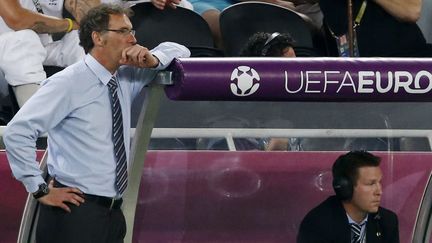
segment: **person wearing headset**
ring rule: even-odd
[[[247,57],[296,57],[294,46],[295,41],[294,40],[289,33],[283,33],[275,32],[273,33],[257,32],[250,37],[240,52],[240,56]]]
[[[241,50],[239,55],[243,57],[280,57],[293,58],[297,56],[294,49],[295,41],[289,33],[283,33],[275,32],[271,33],[267,32],[257,32],[250,37]],[[302,150],[299,138],[265,138],[256,142],[261,145],[263,150],[271,151]],[[235,139],[235,142],[243,140],[241,139]]]
[[[332,168],[333,180],[333,188],[336,194],[330,197],[309,212],[302,221],[297,239],[297,243],[318,243],[322,242],[343,243],[398,243],[399,239],[398,220],[397,215],[393,212],[380,206],[382,191],[381,181],[382,175],[380,167],[380,158],[366,151],[352,151],[348,153],[340,156],[334,163]]]

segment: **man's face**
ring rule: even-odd
[[[291,47],[287,47],[283,49],[283,53],[282,57],[296,57],[296,55],[294,49]]]
[[[125,48],[129,47],[136,44],[136,40],[134,36],[130,31],[132,29],[132,25],[129,19],[126,15],[110,15],[110,19],[108,29],[114,31],[108,31],[104,33],[104,38],[105,42],[104,43],[105,51],[110,55],[113,60],[120,60],[122,52]]]
[[[350,202],[354,209],[360,213],[373,213],[377,212],[379,207],[382,193],[382,188],[381,184],[382,174],[380,167],[366,166],[368,167],[362,167],[358,169],[358,177],[357,182],[354,188],[352,200]]]

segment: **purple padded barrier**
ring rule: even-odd
[[[162,242],[177,243],[289,243],[295,242],[301,220],[309,210],[333,193],[332,186],[331,165],[341,152],[299,152],[211,151],[150,151],[147,155],[141,182],[134,227],[134,243]],[[376,154],[382,158],[381,166],[384,176],[382,180],[382,205],[397,213],[399,221],[400,243],[411,242],[417,214],[432,167],[432,153],[406,152],[382,152]]]
[[[169,69],[173,72],[174,85],[166,87],[167,96],[171,99],[180,100],[248,100],[283,101],[432,101],[432,59],[396,58],[260,58],[187,58],[175,60]]]
[[[21,219],[27,196],[28,195],[23,185],[17,180],[13,176],[7,159],[5,150],[0,150],[0,194],[2,197],[0,201],[0,242],[5,243],[16,243],[20,227]],[[38,149],[37,154],[37,161],[39,161],[43,158],[44,151]]]

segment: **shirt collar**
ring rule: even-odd
[[[348,214],[346,214],[350,225],[351,224],[363,225],[367,222],[368,218],[368,213],[366,216],[360,223],[355,222]]]
[[[90,54],[87,54],[85,57],[84,61],[85,63],[89,68],[97,77],[104,85],[108,85],[107,84],[113,76],[115,76],[117,72],[113,75],[101,64]]]

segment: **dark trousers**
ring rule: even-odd
[[[123,213],[120,209],[110,209],[94,202],[87,201],[78,207],[69,203],[68,205],[71,209],[71,214],[60,208],[43,205],[40,204],[40,211],[36,234],[36,243],[92,243],[122,243],[126,232],[126,225]]]

